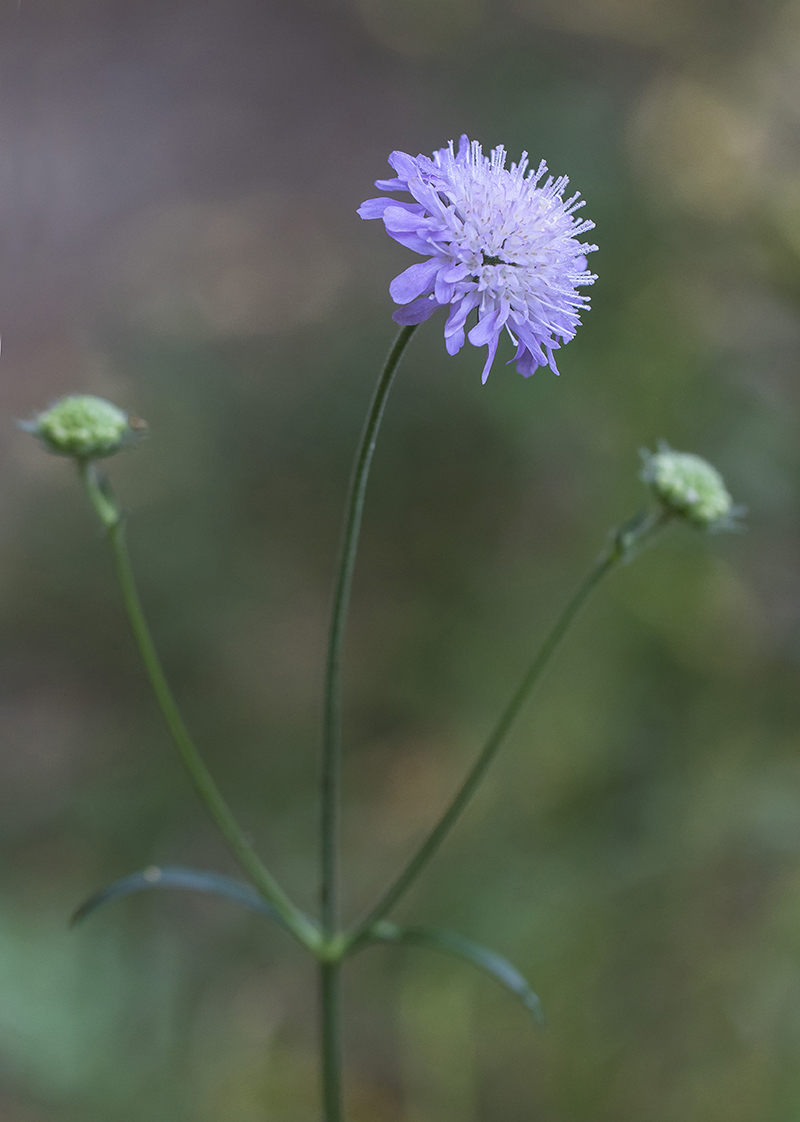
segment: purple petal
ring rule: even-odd
[[[553,353],[553,349],[558,349],[558,344],[553,344],[553,348],[549,347],[547,348],[548,358],[548,364],[553,372],[557,375],[559,374]]]
[[[454,355],[463,347],[465,340],[464,324],[469,314],[479,304],[479,295],[473,291],[463,296],[453,307],[445,326],[444,333],[446,348],[450,355]]]
[[[501,308],[496,308],[483,315],[469,333],[469,341],[475,346],[482,346],[490,343],[493,338],[497,340],[502,325],[499,321],[501,316]]]
[[[389,198],[367,199],[356,212],[364,219],[382,218],[388,207],[399,208],[420,216],[424,214],[423,208],[417,203],[399,201]]]
[[[459,262],[455,262],[442,271],[442,278],[445,282],[452,283],[456,283],[464,279],[470,275],[470,266]]]
[[[424,154],[419,154],[413,162],[416,166],[416,175],[425,177],[437,174],[437,167],[434,160]]]
[[[382,218],[387,207],[394,204],[394,200],[385,198],[377,198],[367,200],[359,207],[356,213],[363,219],[369,219]]]
[[[414,232],[403,233],[390,230],[387,225],[387,231],[393,239],[403,246],[423,255],[428,255],[435,251],[435,247],[432,247],[429,239],[425,239]]]
[[[461,311],[461,305],[454,306],[446,323],[444,331],[445,344],[448,354],[452,356],[458,353],[465,343],[465,333],[463,325],[463,321],[466,317],[467,312],[461,318],[461,323],[458,322]]]
[[[514,359],[508,361],[512,362],[516,360],[516,369],[523,377],[527,378],[534,374],[537,369],[544,364],[537,355],[525,348],[521,347]]]
[[[453,356],[459,352],[464,345],[465,341],[465,333],[463,327],[454,333],[445,336],[445,344],[448,355]]]
[[[413,211],[399,205],[394,200],[390,200],[391,205],[387,207],[383,215],[387,230],[392,234],[399,232],[421,232],[431,227],[431,220],[427,218],[419,207]]]
[[[499,335],[496,335],[489,343],[488,355],[486,361],[482,375],[482,384],[485,384],[488,378],[489,373],[494,360],[498,345],[499,339]]]
[[[432,299],[428,297],[422,297],[412,303],[400,308],[392,314],[392,319],[397,323],[405,326],[418,324],[428,319],[440,306]]]
[[[383,217],[387,232],[399,243],[422,254],[429,254],[431,250],[428,241],[422,236],[430,226],[429,220],[420,215],[411,213],[395,205],[387,208]]]
[[[398,178],[402,179],[407,181],[410,177],[418,174],[418,169],[416,161],[409,154],[399,151],[393,151],[388,158],[388,162],[393,169],[398,173]]]
[[[437,272],[435,280],[434,294],[437,301],[441,304],[450,304],[455,294],[455,285],[445,283],[442,279],[441,270]]]
[[[465,162],[469,154],[470,148],[470,142],[468,137],[466,134],[462,134],[459,140],[459,145],[456,157],[458,162]]]
[[[415,177],[409,180],[407,189],[418,202],[422,204],[429,213],[439,215],[444,208],[436,187],[428,182],[423,181],[420,177]]]
[[[444,330],[446,343],[450,336],[461,335],[461,341],[456,349],[456,352],[464,343],[464,324],[469,313],[477,306],[479,299],[478,294],[473,292],[463,297],[458,303],[454,304]],[[453,351],[449,353],[457,353]]]
[[[408,304],[419,296],[428,292],[434,281],[441,264],[440,260],[435,257],[428,261],[414,264],[407,269],[393,280],[389,290],[393,300],[398,304]]]
[[[391,179],[380,179],[375,182],[375,186],[382,190],[390,191],[401,190],[407,190],[407,182],[405,179],[397,178]]]
[[[527,349],[536,358],[538,365],[543,366],[547,364],[547,360],[542,349],[542,339],[536,332],[532,330],[529,324],[515,324],[519,340],[519,346],[518,357],[522,355],[523,351]]]

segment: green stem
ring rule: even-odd
[[[323,754],[321,784],[321,914],[323,934],[330,939],[337,929],[340,833],[340,785],[342,742],[341,664],[347,614],[368,476],[378,433],[390,389],[401,358],[416,328],[415,324],[402,328],[388,356],[378,379],[357,450],[346,503],[340,555],[331,618],[325,676],[323,722]]]
[[[294,905],[261,861],[244,835],[198,752],[184,723],[166,679],[141,607],[124,535],[124,523],[115,499],[106,484],[100,484],[93,462],[78,461],[79,474],[92,505],[106,528],[126,611],[148,677],[164,719],[199,795],[241,865],[263,897],[273,905],[292,934],[315,954],[321,945],[320,934],[315,924]]]
[[[340,994],[340,962],[320,962],[320,1008],[323,1116],[325,1122],[341,1122],[343,1117],[342,1102],[341,1073]]]
[[[511,729],[543,672],[580,609],[598,584],[623,558],[629,558],[664,525],[669,516],[661,513],[634,520],[615,534],[610,545],[602,552],[582,583],[569,601],[541,646],[530,667],[489,736],[462,785],[436,825],[405,868],[369,913],[354,929],[347,944],[347,953],[351,953],[367,939],[370,931],[394,906],[410,887],[437,851],[467,805]]]

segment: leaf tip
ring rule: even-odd
[[[524,1003],[538,1027],[542,1029],[547,1029],[547,1020],[539,997],[532,991],[523,997]]]

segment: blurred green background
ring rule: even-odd
[[[227,903],[176,892],[135,896],[69,931],[70,911],[100,885],[151,863],[182,863],[236,872],[185,780],[140,674],[101,537],[66,462],[47,455],[13,423],[72,391],[101,393],[150,421],[151,440],[111,463],[149,616],[187,720],[234,807],[281,879],[303,905],[316,906],[316,799],[323,650],[339,520],[350,460],[376,370],[394,334],[387,285],[414,257],[354,214],[393,149],[427,153],[463,132],[569,175],[597,226],[593,307],[559,367],[526,381],[499,361],[482,388],[483,350],[446,357],[438,318],[419,330],[392,395],[370,487],[347,652],[347,916],[354,917],[402,865],[453,791],[545,630],[613,527],[645,503],[636,450],[661,438],[713,460],[748,513],[748,533],[708,539],[683,529],[615,575],[579,621],[474,805],[396,917],[450,926],[509,955],[542,996],[550,1026],[540,1034],[514,999],[469,968],[419,949],[370,949],[346,970],[348,1095],[352,1122],[793,1122],[800,1114],[800,651],[798,364],[800,357],[800,1],[744,0],[6,0],[0,15],[1,378],[0,599],[0,1119],[4,1122],[297,1122],[317,1118],[314,970],[283,934]]]

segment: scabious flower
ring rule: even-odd
[[[589,298],[577,292],[576,287],[591,284],[597,278],[586,269],[586,254],[598,247],[577,241],[594,223],[577,219],[574,214],[583,204],[577,193],[564,200],[568,177],[546,177],[546,163],[529,172],[527,152],[506,170],[506,150],[500,145],[485,158],[480,144],[462,136],[456,153],[452,142],[429,157],[395,151],[388,158],[397,178],[375,181],[380,190],[410,192],[415,202],[381,198],[367,200],[357,212],[364,219],[382,218],[388,234],[401,244],[429,258],[406,269],[390,285],[390,295],[401,307],[392,317],[402,325],[418,324],[446,305],[451,309],[443,332],[448,353],[454,356],[464,344],[468,316],[477,310],[477,321],[466,336],[473,345],[489,347],[481,381],[486,382],[504,327],[518,350],[513,358],[521,375],[529,377],[538,367],[548,365],[558,375],[553,352],[573,337]]]
[[[682,518],[697,528],[712,530],[737,529],[736,517],[744,513],[744,508],[735,506],[721,475],[709,462],[694,454],[674,451],[662,441],[656,454],[642,448],[643,467],[642,479],[649,484],[662,507],[668,514]]]

